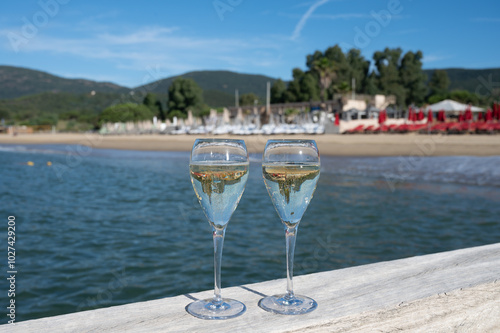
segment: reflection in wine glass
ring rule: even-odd
[[[296,236],[299,223],[313,196],[320,173],[320,161],[318,149],[314,140],[269,140],[265,149],[262,166],[264,182],[276,210],[285,228],[286,242],[287,272],[287,292],[283,294],[266,297],[260,300],[259,306],[265,310],[270,312],[289,315],[303,314],[313,311],[318,305],[312,298],[293,294],[293,262]]]
[[[221,294],[221,264],[223,244],[226,227],[242,196],[247,181],[249,163],[247,150],[244,141],[240,140],[212,139],[196,139],[191,153],[190,164],[190,175],[194,190],[202,208],[213,230],[214,250],[214,297],[210,299],[200,300],[189,304],[186,309],[190,314],[203,319],[226,319],[236,317],[244,313],[246,309],[244,303],[231,299],[222,299]]]

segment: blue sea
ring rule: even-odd
[[[1,268],[7,275],[7,217],[16,216],[16,319],[20,321],[189,293],[213,288],[213,246],[210,226],[196,200],[188,174],[189,153],[127,151],[98,149],[72,145],[0,145],[0,215],[4,253]],[[295,261],[295,275],[304,274],[500,242],[500,156],[486,157],[322,157],[320,179],[314,197],[299,227]],[[283,228],[269,198],[262,180],[259,155],[252,155],[249,180],[241,201],[228,226],[224,247],[221,287],[226,287],[285,277],[285,245]],[[0,298],[6,307],[8,284],[3,278]]]

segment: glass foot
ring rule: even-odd
[[[280,314],[289,315],[296,315],[308,313],[316,309],[318,304],[313,299],[306,296],[296,295],[290,298],[283,294],[279,295],[269,296],[264,298],[259,301],[259,306],[263,309],[269,312]]]
[[[216,303],[211,299],[199,300],[191,303],[186,307],[186,311],[192,315],[198,318],[210,320],[221,320],[233,318],[242,315],[246,310],[246,306],[242,303],[238,301],[232,299],[228,299],[224,298],[221,303]]]

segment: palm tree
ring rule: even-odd
[[[325,57],[321,57],[323,58],[318,59],[313,62],[313,70],[319,74],[319,80],[321,99],[322,102],[325,102],[326,92],[330,86],[332,82],[337,76],[337,66],[334,61],[329,59]]]

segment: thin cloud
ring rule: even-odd
[[[449,56],[445,56],[433,55],[424,55],[423,61],[424,63],[435,62],[448,59],[452,57]]]
[[[295,40],[300,37],[301,32],[305,26],[308,20],[315,10],[322,5],[323,5],[329,1],[330,0],[319,0],[312,5],[301,18],[297,25],[296,26],[291,37],[291,40]]]
[[[342,14],[313,14],[309,16],[309,19],[318,19],[337,20],[344,19],[342,20],[357,19],[361,19],[372,18],[372,16],[368,14],[364,13],[346,13]],[[297,14],[279,13],[279,15],[292,18],[301,18],[302,16]]]
[[[175,27],[166,27],[155,26],[139,28],[129,32],[111,33],[96,33],[81,38],[73,36],[63,37],[53,35],[39,34],[20,47],[19,52],[26,53],[41,53],[61,55],[69,55],[85,59],[95,59],[109,62],[113,67],[141,71],[148,67],[155,66],[161,66],[169,74],[174,74],[203,67],[212,68],[232,66],[266,68],[279,65],[275,52],[283,49],[283,38],[278,36],[271,36],[247,38],[204,38],[193,36],[187,36],[179,29]],[[8,43],[0,46],[10,51]],[[203,54],[203,63],[200,63],[200,54]],[[0,35],[9,32],[0,30]]]

